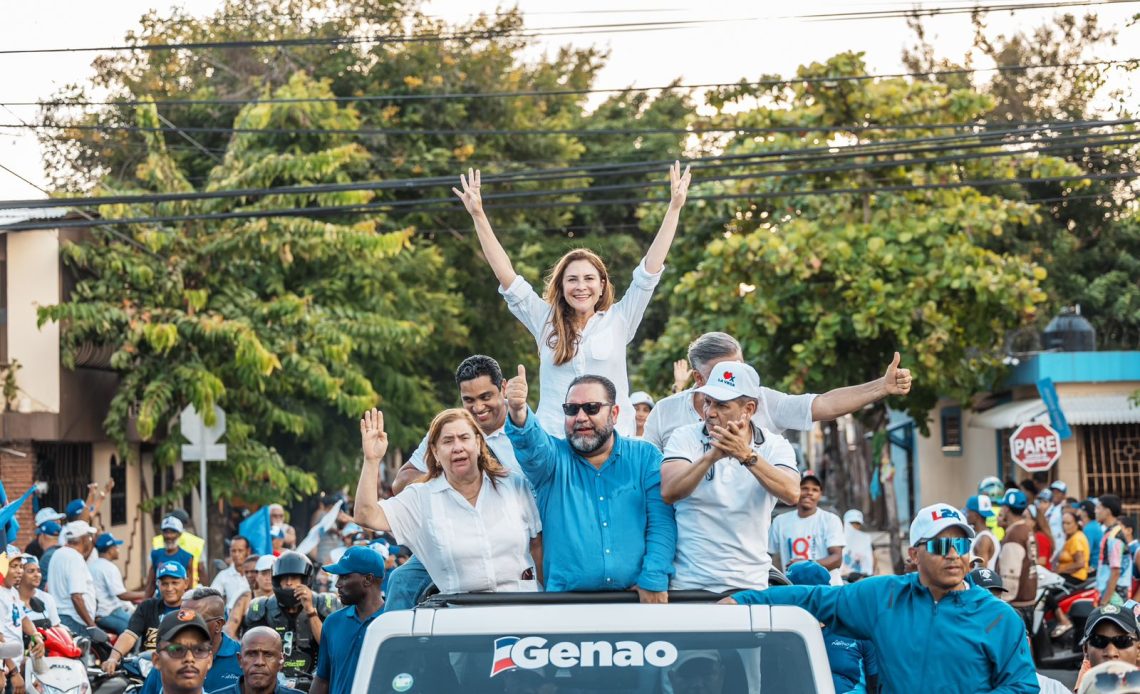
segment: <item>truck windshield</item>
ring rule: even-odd
[[[599,692],[632,692],[643,694],[813,693],[815,689],[809,656],[804,640],[794,632],[751,633],[619,633],[615,634],[526,634],[495,636],[396,637],[384,641],[377,656],[367,691],[374,692],[462,692],[476,694],[580,694]]]

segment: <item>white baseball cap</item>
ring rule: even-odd
[[[855,523],[864,524],[864,517],[862,512],[857,509],[849,509],[844,515],[842,520],[846,523]]]
[[[936,503],[920,510],[911,522],[909,534],[910,546],[916,546],[921,542],[934,538],[945,529],[952,527],[959,527],[965,532],[967,537],[972,538],[976,535],[973,528],[968,525],[962,512],[949,504],[941,503]]]
[[[255,570],[259,572],[262,571],[271,570],[274,565],[276,557],[267,554],[259,557],[255,566]]]
[[[756,370],[743,362],[727,361],[718,363],[713,369],[706,384],[696,391],[720,402],[726,402],[741,397],[748,397],[758,399],[760,395],[760,380]]]
[[[184,532],[184,526],[181,520],[174,516],[167,516],[162,520],[160,528],[162,531],[169,530],[177,531],[179,533]]]
[[[630,394],[630,398],[631,404],[635,406],[639,404],[643,404],[648,405],[651,409],[655,404],[653,398],[647,393],[643,391],[637,391]]]
[[[84,535],[95,535],[98,530],[85,521],[80,520],[70,522],[64,525],[61,535],[62,539],[66,540],[81,537]]]
[[[36,526],[39,526],[46,522],[62,520],[66,517],[66,514],[57,512],[54,508],[48,507],[43,507],[35,514],[34,521]]]

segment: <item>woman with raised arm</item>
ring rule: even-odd
[[[571,380],[588,373],[608,377],[617,387],[617,432],[631,437],[635,430],[635,413],[629,399],[626,349],[636,332],[664,268],[664,262],[676,232],[680,211],[686,199],[691,176],[688,166],[683,173],[678,161],[669,170],[671,197],[665,217],[647,253],[633,273],[632,281],[624,296],[615,303],[614,291],[603,259],[587,249],[575,249],[564,255],[549,273],[542,298],[515,270],[495,235],[481,204],[480,172],[472,169],[461,180],[462,191],[452,188],[472,217],[480,246],[499,283],[511,313],[522,322],[536,339],[540,358],[540,398],[537,413],[538,422],[548,434],[565,439],[564,419],[561,407]]]
[[[448,409],[436,416],[430,426],[425,462],[429,470],[421,479],[408,485],[400,494],[381,501],[378,497],[380,462],[389,446],[381,412],[375,409],[365,413],[360,423],[364,462],[355,499],[354,521],[377,531],[391,531],[400,546],[408,546],[420,558],[441,593],[539,590],[536,559],[541,557],[541,523],[533,495],[522,475],[509,474],[489,452],[484,438],[472,415],[464,409]]]

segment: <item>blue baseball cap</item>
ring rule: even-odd
[[[111,533],[103,533],[96,538],[95,544],[95,548],[100,552],[106,551],[112,547],[124,544],[124,541],[116,539]]]
[[[156,576],[159,580],[164,577],[172,577],[186,580],[187,576],[186,568],[181,563],[172,561],[162,563],[157,572]]]
[[[815,561],[798,561],[789,566],[786,572],[787,579],[794,585],[830,585],[831,578],[830,571]]]
[[[41,524],[37,527],[36,534],[56,536],[60,534],[62,530],[62,526],[56,521],[48,521]]]
[[[66,508],[66,515],[69,520],[73,520],[78,519],[85,509],[85,502],[81,499],[74,499],[69,502]]]
[[[1017,513],[1023,512],[1028,506],[1028,500],[1023,491],[1012,489],[1007,491],[998,503],[1001,506],[1006,506]]]
[[[385,564],[384,557],[372,548],[366,545],[357,545],[347,549],[338,562],[322,567],[325,572],[336,575],[343,575],[355,573],[364,574],[370,574],[381,579],[385,573]]]
[[[976,495],[968,498],[966,505],[966,510],[975,512],[984,518],[989,518],[993,516],[992,500],[987,495]]]

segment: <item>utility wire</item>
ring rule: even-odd
[[[428,207],[432,211],[459,211],[451,198],[428,199],[305,208],[261,210],[243,210],[219,213],[167,215],[133,218],[96,219],[92,221],[62,220],[51,222],[28,221],[5,226],[5,230],[24,230],[54,228],[106,226],[121,224],[167,224],[171,223],[293,217],[317,217],[326,215],[365,214],[407,207],[416,207],[418,212]],[[713,201],[842,195],[856,195],[909,192],[968,187],[984,187],[1008,185],[1062,183],[1083,180],[1131,180],[1140,176],[1139,172],[1128,171],[1112,174],[1087,174],[1059,177],[1021,177],[986,179],[920,184],[907,184],[865,187],[803,189],[730,194],[690,195],[687,199]],[[511,203],[494,206],[495,210],[601,206],[606,205],[636,205],[666,203],[664,198],[621,198],[533,203]],[[447,203],[447,208],[429,207]]]
[[[812,77],[712,83],[682,84],[647,87],[584,88],[578,89],[524,90],[504,92],[442,92],[383,94],[352,96],[230,99],[131,99],[98,101],[86,100],[72,101],[64,100],[0,102],[1,106],[136,106],[154,104],[158,106],[239,106],[249,104],[350,103],[409,101],[460,100],[492,98],[551,97],[597,94],[708,89],[726,89],[748,87],[765,87],[798,84],[817,84],[915,77],[933,77],[992,72],[1026,72],[1031,70],[1123,65],[1140,66],[1140,57],[1127,59],[1048,63],[1029,65],[1010,64],[978,68],[962,68],[928,71]]]

